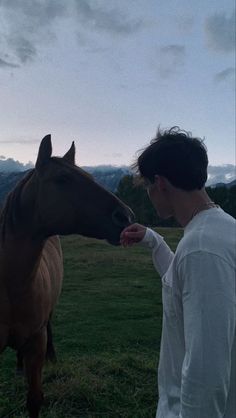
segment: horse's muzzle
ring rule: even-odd
[[[112,219],[115,225],[123,229],[134,222],[135,220],[135,216],[132,210],[127,206],[125,207],[119,207],[114,210],[112,214]]]

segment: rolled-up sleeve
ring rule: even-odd
[[[181,261],[178,267],[178,274],[181,281],[184,325],[185,355],[182,370],[181,393],[181,407],[180,418],[223,418],[230,384],[231,360],[231,354],[235,331],[235,271],[225,260],[216,255],[199,251],[188,255]]]

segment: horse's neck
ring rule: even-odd
[[[25,184],[20,191],[20,211],[23,215],[23,219],[21,216],[17,219],[17,214],[12,227],[11,212],[6,217],[5,222],[2,223],[0,233],[0,275],[2,275],[10,281],[30,281],[34,276],[39,264],[44,243],[43,237],[37,239],[34,235],[33,220],[35,203],[35,180],[33,175]],[[14,214],[14,207],[9,205],[9,210]]]
[[[6,283],[10,283],[14,282],[18,288],[17,284],[21,285],[24,283],[26,284],[31,282],[35,276],[37,270],[39,265],[42,253],[44,242],[42,241],[34,241],[30,238],[26,237],[18,236],[15,234],[8,234],[4,241],[0,243],[0,277],[3,277]]]

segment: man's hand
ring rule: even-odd
[[[124,247],[131,246],[136,243],[140,242],[144,238],[146,231],[147,228],[144,226],[137,223],[136,223],[129,226],[123,230],[120,236],[120,242]]]

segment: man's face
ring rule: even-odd
[[[167,190],[165,186],[165,180],[159,176],[156,176],[155,181],[154,183],[149,183],[147,187],[147,191],[149,198],[153,205],[157,213],[160,218],[165,219],[169,218],[172,214],[171,208],[170,204]]]

